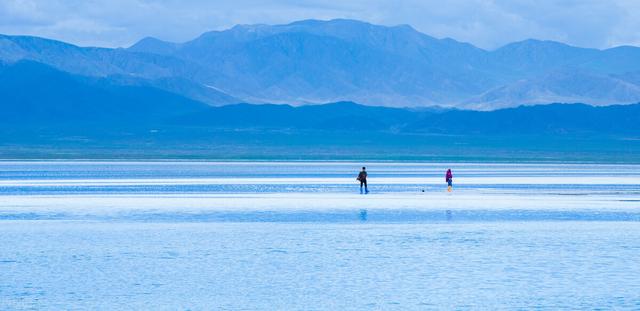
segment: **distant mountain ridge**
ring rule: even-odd
[[[438,106],[485,110],[558,102],[600,105],[640,103],[640,48],[627,46],[603,50],[580,48],[552,41],[527,40],[506,45],[491,52],[451,39],[438,39],[419,32],[407,25],[388,27],[352,20],[337,19],[328,21],[308,20],[282,25],[239,25],[227,30],[207,32],[193,40],[182,43],[167,42],[154,38],[145,38],[127,49],[82,47],[37,37],[0,35],[0,62],[13,63],[23,60],[39,62],[70,74],[113,80],[122,85],[148,86],[215,106],[236,103],[287,103],[297,105],[344,101],[351,101],[369,105],[395,107],[417,107]]]
[[[529,135],[543,137],[548,134],[561,135],[613,135],[617,137],[637,137],[640,133],[640,104],[597,107],[581,104],[557,104],[503,109],[492,111],[478,111],[451,109],[415,108],[397,108],[361,105],[351,102],[339,102],[330,104],[297,106],[266,104],[262,105],[240,104],[215,107],[148,85],[127,85],[113,79],[77,76],[56,69],[50,66],[30,61],[21,61],[14,64],[0,66],[0,105],[0,131],[26,129],[31,130],[44,129],[49,135],[58,136],[61,128],[75,127],[81,135],[119,130],[138,129],[164,129],[179,128],[186,133],[185,141],[191,139],[188,133],[200,128],[229,130],[288,131],[298,132],[310,130],[330,133],[337,132],[378,132],[401,134],[473,135],[506,136]]]
[[[149,125],[163,121],[172,116],[177,116],[209,108],[206,104],[150,86],[121,84],[112,79],[88,77],[70,74],[40,63],[29,61],[20,61],[11,65],[0,65],[0,123],[10,128],[16,126],[41,127],[55,127],[62,124],[66,124],[84,127],[89,131],[94,127],[134,127],[139,124]]]

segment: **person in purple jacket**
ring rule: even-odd
[[[452,183],[453,177],[451,169],[448,169],[446,173],[446,181],[448,185],[447,191],[448,189],[449,193],[452,189]]]

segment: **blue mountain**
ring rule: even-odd
[[[543,137],[550,134],[563,136],[598,135],[613,135],[619,137],[637,137],[640,133],[640,104],[595,107],[583,104],[557,104],[530,106],[502,109],[492,111],[423,109],[417,110],[413,109],[365,106],[349,102],[341,102],[323,105],[309,105],[297,107],[286,105],[252,105],[244,104],[215,107],[173,119],[167,123],[187,127],[205,127],[222,129],[285,130],[297,131],[312,130],[328,132],[381,132],[410,134],[479,135],[498,137],[517,136],[521,135]]]
[[[91,48],[84,48],[58,41],[28,36],[6,36],[0,35],[0,63],[10,64],[24,60],[45,64],[70,74],[100,78],[113,78],[132,85],[151,85],[170,92],[179,93],[187,97],[215,105],[241,102],[242,101],[215,88],[195,81],[189,77],[191,72],[199,70],[197,66],[176,58],[147,53],[139,53],[129,52],[123,49]]]
[[[149,86],[215,106],[242,102],[259,103],[287,103],[297,105],[344,101],[351,101],[369,105],[396,107],[411,107],[440,106],[489,110],[523,105],[559,102],[578,102],[595,105],[640,103],[640,91],[637,77],[640,73],[640,48],[627,46],[603,50],[579,48],[552,41],[529,40],[513,43],[490,52],[449,38],[438,39],[419,32],[407,25],[388,27],[351,20],[338,19],[329,21],[307,20],[284,25],[239,25],[227,30],[208,32],[190,41],[179,43],[167,42],[154,38],[146,38],[126,49],[82,47],[48,39],[23,36],[0,36],[0,62],[7,63],[29,60],[45,64],[70,74],[89,77],[115,79],[133,86]]]
[[[361,105],[351,102],[338,102],[330,104],[297,106],[266,104],[238,104],[215,107],[148,85],[131,85],[110,77],[98,78],[71,74],[37,62],[21,61],[13,64],[0,66],[0,125],[0,132],[10,129],[44,129],[48,136],[57,137],[75,127],[77,134],[90,136],[99,133],[113,131],[179,129],[187,142],[193,134],[203,129],[227,131],[290,131],[294,132],[315,131],[326,133],[357,132],[400,134],[425,134],[507,136],[530,135],[536,136],[555,135],[613,135],[617,137],[637,137],[640,133],[640,104],[597,107],[581,104],[555,104],[484,111],[425,108],[397,108]]]
[[[512,161],[516,159],[536,159],[614,161],[637,162],[640,149],[640,104],[597,107],[581,104],[560,104],[529,106],[488,111],[429,108],[396,108],[359,105],[352,102],[300,106],[265,104],[234,104],[216,107],[150,85],[129,83],[125,78],[117,76],[95,77],[72,74],[35,61],[23,61],[0,65],[0,158],[217,158],[257,158],[330,159],[341,158],[446,160],[451,159],[493,159]]]
[[[124,85],[110,78],[98,78],[75,75],[60,71],[47,65],[31,61],[20,61],[13,64],[0,66],[0,119],[4,129],[15,127],[42,127],[73,126],[83,128],[90,132],[105,127],[118,127],[133,128],[139,125],[147,126],[160,123],[175,117],[194,112],[204,110],[210,106],[182,96],[149,86]]]

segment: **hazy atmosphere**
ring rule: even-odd
[[[305,19],[323,19],[350,18],[388,26],[407,24],[422,32],[440,38],[449,37],[487,49],[493,49],[510,42],[531,38],[558,41],[581,47],[606,48],[623,45],[640,45],[640,2],[632,0],[539,1],[531,0],[456,0],[450,1],[428,0],[401,0],[397,1],[375,0],[329,1],[307,0],[296,1],[286,0],[266,1],[248,0],[224,1],[192,0],[188,1],[168,0],[153,1],[144,0],[0,0],[0,34],[25,34],[53,38],[84,46],[126,47],[147,36],[178,42],[189,40],[207,31],[225,29],[237,24],[280,24]]]
[[[640,0],[586,1],[484,0],[273,0],[194,1],[106,0],[0,0],[0,310],[640,310],[640,41]]]

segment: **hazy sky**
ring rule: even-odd
[[[236,24],[280,24],[302,19],[350,18],[386,25],[408,24],[425,33],[437,37],[449,37],[488,49],[493,49],[509,42],[531,38],[556,40],[578,46],[604,48],[621,45],[640,45],[640,0],[423,0],[335,0],[331,1],[309,0],[275,0],[271,1],[243,0],[219,1],[215,0],[0,0],[0,33],[37,35],[62,40],[81,45],[107,46],[111,47],[128,46],[147,35],[177,42],[189,40],[206,31],[226,29]]]

